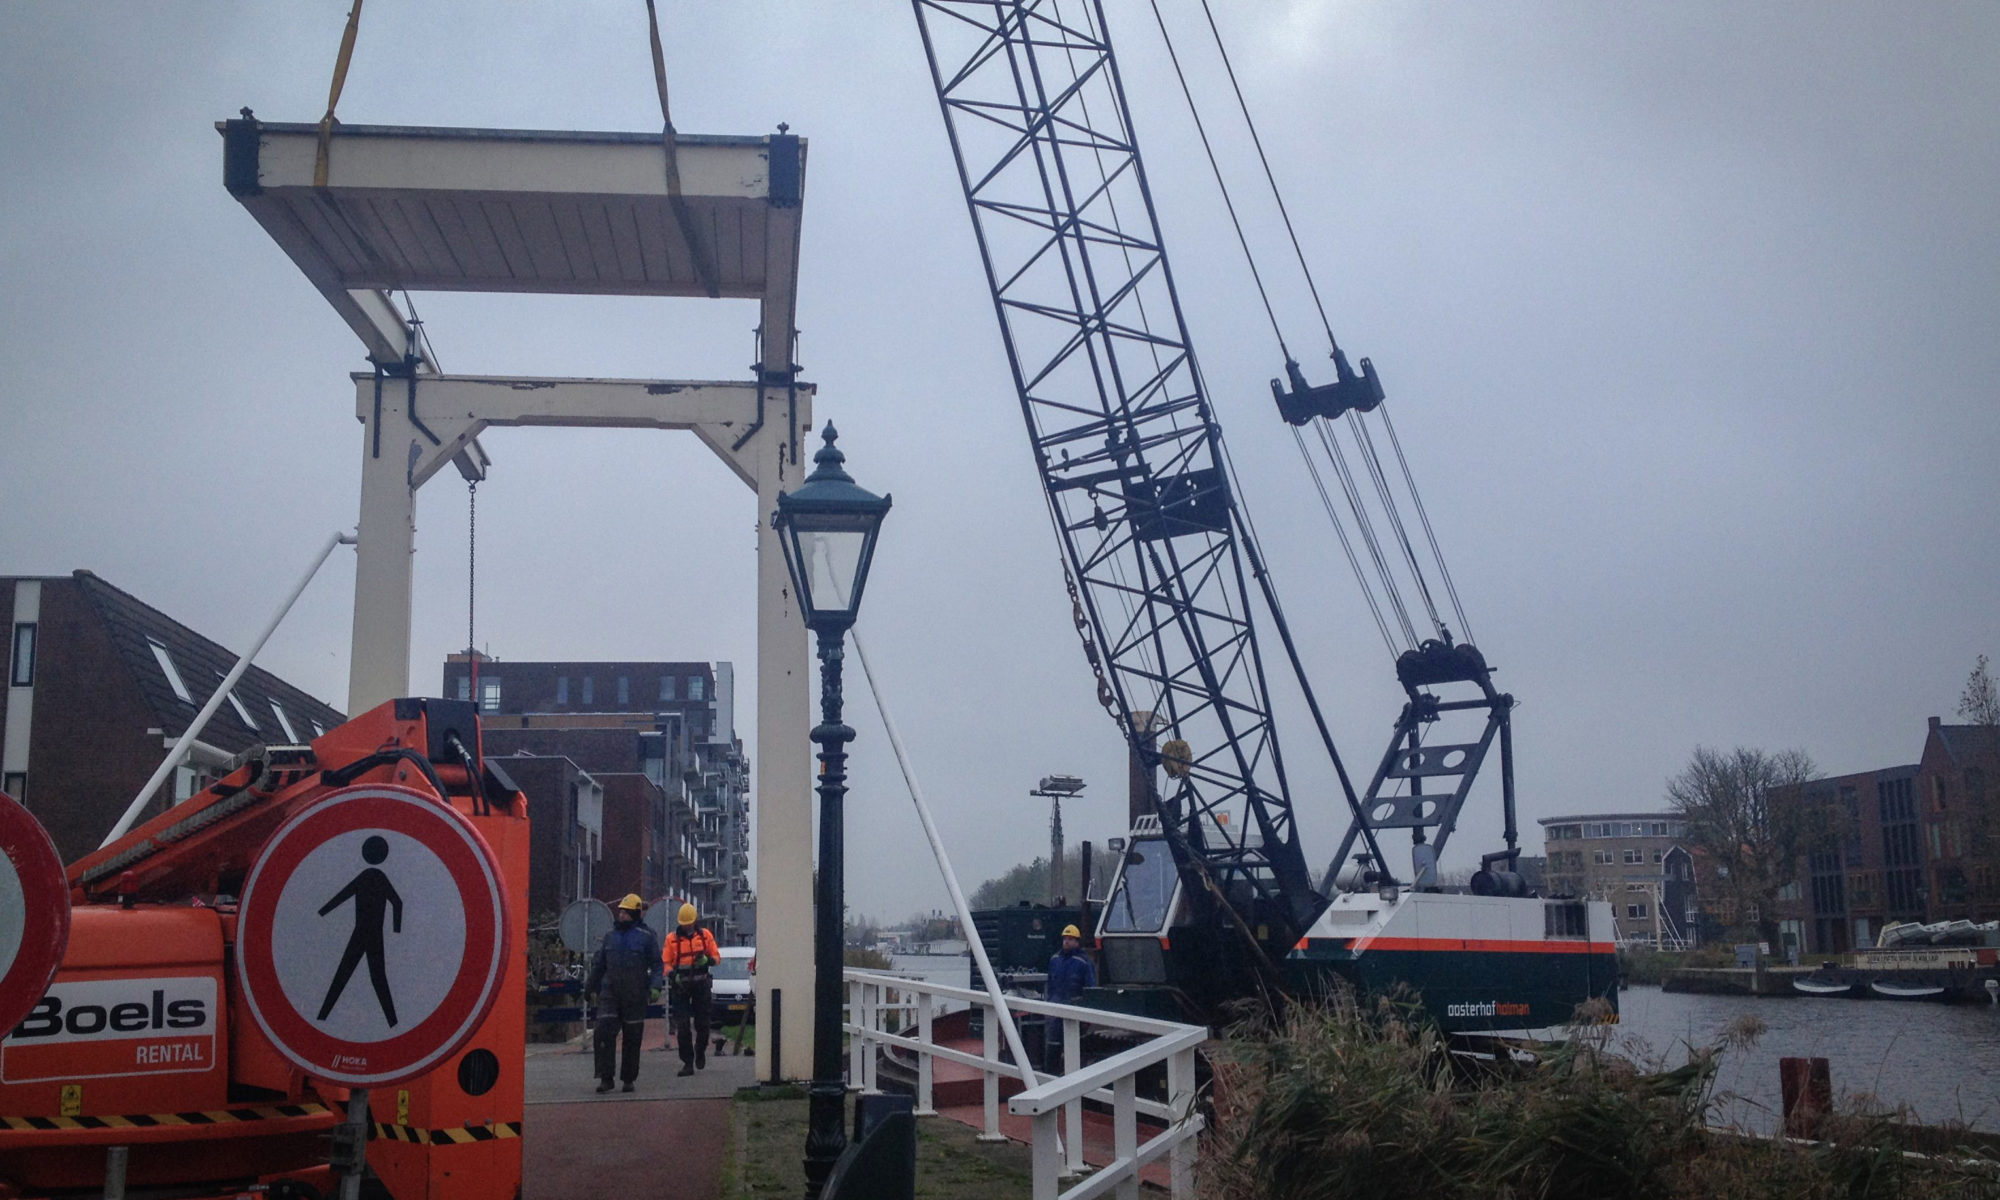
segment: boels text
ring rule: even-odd
[[[170,1029],[189,1030],[205,1028],[209,1023],[208,1005],[201,999],[182,999],[167,1003],[165,990],[155,988],[147,1002],[125,1002],[109,1007],[93,1004],[78,1004],[65,1008],[62,998],[53,994],[45,996],[15,1030],[12,1037],[21,1042],[64,1034],[123,1033]]]
[[[210,1070],[215,1065],[217,987],[212,977],[163,977],[57,982],[0,1044],[0,1082],[17,1083],[44,1080]]]

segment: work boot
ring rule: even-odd
[[[625,1093],[633,1093],[636,1087],[635,1082],[627,1080],[622,1084],[622,1091]]]
[[[695,1065],[696,1069],[705,1069],[705,1043],[696,1048],[695,1057]]]
[[[601,1079],[595,1090],[599,1093],[606,1093],[611,1091],[613,1086],[613,1082],[610,1078]]]
[[[696,1069],[693,1064],[684,1064],[678,1073],[678,1077],[686,1077],[694,1075]]]

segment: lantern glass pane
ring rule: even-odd
[[[867,536],[862,530],[802,530],[798,534],[801,551],[805,557],[810,607],[817,614],[851,613],[854,603],[854,583]]]

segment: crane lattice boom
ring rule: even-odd
[[[1127,736],[1143,757],[1159,757],[1134,715],[1151,711],[1190,750],[1184,776],[1177,762],[1162,806],[1227,894],[1282,898],[1301,924],[1317,903],[1300,847],[1250,612],[1242,542],[1247,536],[1232,495],[1222,444],[1179,305],[1101,8],[1093,0],[913,0],[1064,562],[1098,642],[1102,666]]]

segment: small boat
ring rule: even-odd
[[[1876,994],[1893,999],[1932,999],[1943,995],[1946,989],[1942,985],[1928,984],[1917,984],[1888,980],[1877,980],[1870,983],[1870,987]]]
[[[1854,988],[1854,982],[1829,979],[1817,979],[1809,978],[1793,978],[1792,983],[1795,990],[1803,994],[1815,996],[1841,996],[1851,994]]]
[[[1876,945],[1878,949],[1911,948],[1932,945],[1991,945],[1995,934],[2000,932],[2000,921],[1991,921],[1981,924],[1962,919],[1923,924],[1915,922],[1891,923],[1879,933]]]
[[[1936,945],[1971,944],[1977,937],[1980,928],[1969,920],[1942,921],[1923,927],[1930,943]]]

